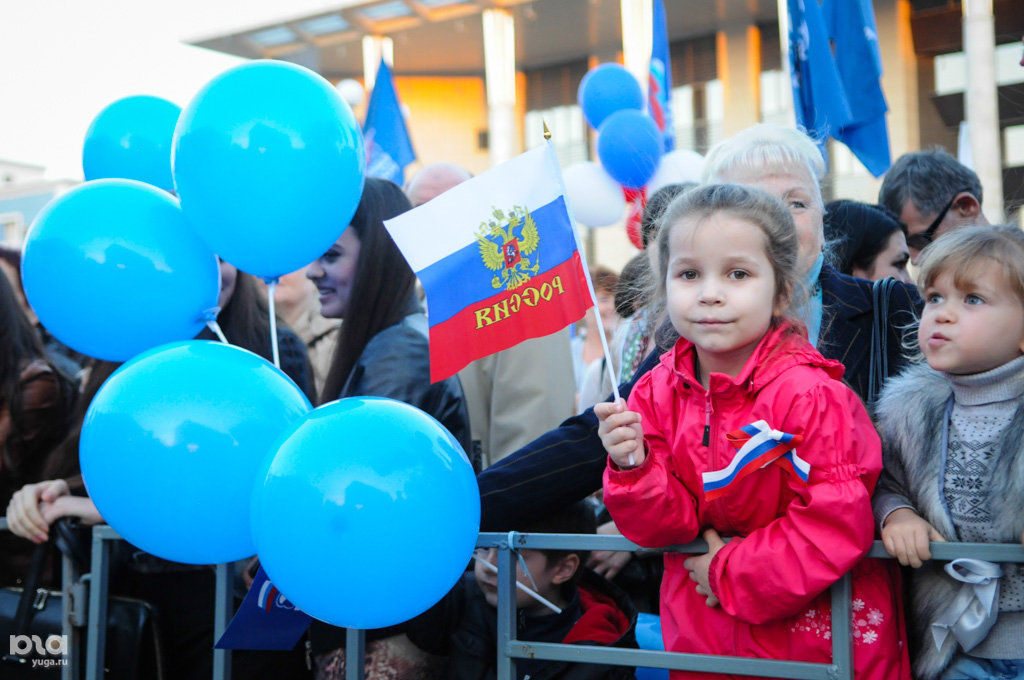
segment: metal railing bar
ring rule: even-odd
[[[233,564],[227,563],[216,565],[215,587],[214,640],[219,640],[226,629],[234,613],[234,598],[233,594],[234,576]],[[231,650],[214,648],[213,653],[213,680],[231,680]]]
[[[497,650],[503,650],[514,642],[517,630],[516,601],[516,576],[517,572],[516,553],[510,549],[507,539],[513,537],[511,532],[503,544],[499,546],[497,584],[498,591],[497,614]],[[497,659],[497,680],[516,680],[515,658],[499,651]]]
[[[513,641],[506,646],[506,653],[511,657],[582,663],[598,663],[606,665],[659,668],[746,675],[803,680],[830,680],[835,677],[833,665],[700,654],[688,654],[668,652],[580,645],[569,645]]]
[[[86,680],[102,680],[105,676],[104,672],[107,612],[109,584],[109,544],[104,538],[102,532],[93,531],[89,589],[89,603],[86,650]]]
[[[675,552],[694,553],[707,551],[707,545],[702,539],[688,544],[675,545],[657,549],[641,548],[622,536],[606,535],[534,534],[515,532],[515,548],[548,549],[569,549],[623,551],[638,551],[654,553]],[[967,556],[997,562],[1024,562],[1024,546],[1018,543],[1006,544],[932,542],[930,546],[932,559],[943,561]],[[497,547],[507,542],[508,533],[487,532],[478,535],[477,548]],[[867,557],[892,559],[885,549],[881,541],[874,541]]]
[[[836,583],[831,588],[831,623],[832,645],[832,661],[835,668],[834,680],[853,680],[853,640],[851,632],[852,580],[851,574],[847,573]]]
[[[365,630],[348,628],[346,632],[345,659],[345,680],[364,680],[365,676],[365,649],[366,641]]]

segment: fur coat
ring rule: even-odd
[[[892,509],[902,504],[910,505],[948,541],[957,541],[958,537],[946,504],[943,487],[953,389],[946,376],[923,363],[910,366],[886,384],[876,410],[883,446],[884,469],[872,502],[879,524]],[[910,590],[910,605],[907,616],[915,677],[927,680],[937,677],[953,658],[956,644],[951,635],[941,650],[935,648],[929,626],[956,596],[961,584],[946,575],[943,562],[929,561],[913,572]],[[1024,410],[1018,410],[1003,434],[989,495],[989,501],[997,531],[1016,543],[1024,530]],[[1015,565],[1003,565],[1005,571]]]

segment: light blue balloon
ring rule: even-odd
[[[171,167],[171,150],[173,134],[181,109],[170,101],[155,96],[132,96],[115,101],[102,110],[93,121],[87,131],[83,148],[83,169],[86,180],[109,178],[120,178],[138,180],[168,191],[173,190]]]
[[[656,124],[650,117],[641,111],[623,110],[612,114],[602,123],[598,132],[597,151],[601,163],[610,176],[626,188],[639,189],[646,185],[656,171],[664,151],[663,137]]]
[[[218,255],[245,272],[263,277],[275,277],[300,269],[320,256],[336,241],[350,221],[362,194],[365,160],[361,131],[351,110],[331,84],[307,68],[279,61],[256,61],[233,68],[213,79],[194,97],[181,116],[174,134],[173,167],[175,186],[185,212],[203,238]]]
[[[643,110],[643,94],[639,83],[635,77],[621,65],[616,63],[604,63],[590,70],[583,78],[578,89],[578,102],[588,123],[596,130],[611,114],[624,109]]]
[[[316,409],[290,430],[253,494],[253,532],[260,561],[274,585],[302,611],[338,627],[377,628],[408,620],[434,605],[455,585],[472,556],[480,521],[479,493],[473,470],[459,444],[443,426],[424,412],[402,402],[370,397],[342,399]]]
[[[656,615],[647,613],[639,613],[636,625],[636,639],[640,650],[664,651],[664,645],[660,617]],[[636,680],[669,680],[669,670],[644,667],[637,667],[635,673]]]
[[[207,312],[218,306],[219,270],[216,257],[190,227],[176,199],[166,192],[133,180],[110,179],[87,182],[52,200],[36,218],[26,237],[22,262],[23,283],[29,303],[44,326],[62,342],[81,353],[106,360],[123,361],[160,344],[192,338],[203,329]]]
[[[302,391],[281,371],[257,355],[234,346],[208,341],[191,341],[161,346],[126,363],[107,380],[91,403],[83,424],[80,445],[81,468],[87,491],[105,520],[133,545],[165,559],[192,564],[213,564],[245,558],[256,553],[250,532],[252,487],[281,435],[312,408]]]

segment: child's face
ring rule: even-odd
[[[964,291],[955,286],[953,272],[941,272],[924,291],[925,304],[919,328],[919,343],[928,363],[933,369],[955,374],[972,374],[987,371],[1002,365],[1024,354],[1024,307],[1010,288],[998,263],[993,261],[989,267],[979,267],[970,286]]]
[[[766,254],[766,238],[760,227],[724,212],[720,212],[699,223],[686,219],[672,224],[668,240],[668,260],[666,274],[666,301],[669,318],[678,333],[695,344],[704,377],[714,372],[737,375],[769,327],[774,314],[784,311],[776,304],[774,269]]]
[[[561,607],[560,586],[571,578],[576,568],[567,571],[563,560],[556,561],[549,565],[546,556],[540,551],[522,548],[520,551],[537,587],[535,592],[550,601]],[[497,608],[497,573],[486,567],[477,559],[474,563],[475,578],[489,605]],[[555,613],[517,587],[516,592],[516,608],[538,613]],[[493,565],[496,565],[496,549],[492,548],[487,550],[479,549],[475,555]],[[517,581],[534,591],[533,584],[517,561]]]

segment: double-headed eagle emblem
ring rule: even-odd
[[[496,289],[505,286],[505,290],[513,290],[523,285],[534,275],[538,273],[539,263],[531,264],[527,256],[534,253],[539,243],[539,236],[535,220],[524,206],[515,206],[507,213],[498,208],[493,209],[491,218],[481,223],[477,236],[477,243],[484,264],[488,269],[499,272],[492,277],[491,286]]]

